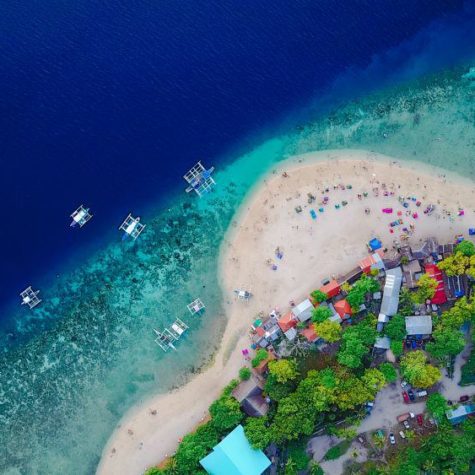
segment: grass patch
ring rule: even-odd
[[[351,444],[351,441],[347,440],[345,440],[334,446],[328,450],[324,457],[325,460],[333,460],[337,459],[346,453],[349,448]]]

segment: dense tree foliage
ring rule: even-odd
[[[388,362],[384,363],[382,363],[379,367],[380,372],[382,373],[385,379],[386,383],[391,383],[396,381],[397,379],[397,374],[396,370],[392,364]]]
[[[329,320],[327,320],[321,323],[315,323],[314,327],[316,334],[324,340],[330,343],[333,343],[340,340],[342,331],[341,326],[338,322],[334,322]]]
[[[396,358],[400,357],[403,353],[403,343],[400,339],[399,341],[391,341],[390,346],[390,348],[392,352]]]
[[[414,304],[412,294],[408,289],[404,287],[401,290],[400,294],[398,314],[404,317],[414,315]]]
[[[357,324],[349,327],[345,330],[342,336],[342,343],[337,358],[339,363],[353,369],[361,367],[363,363],[363,359],[369,352],[376,339],[377,333],[375,327],[375,319],[371,316],[367,316],[364,320]]]
[[[427,358],[423,352],[418,350],[408,353],[404,356],[401,359],[400,367],[403,375],[411,385],[418,387],[425,388],[429,387],[436,383],[440,379],[441,374],[439,369],[431,365],[426,363]]]
[[[312,300],[313,299],[315,302],[320,303],[321,303],[328,299],[328,295],[325,293],[319,290],[316,290],[311,293]]]
[[[417,282],[417,287],[418,287],[417,291],[413,295],[414,301],[419,304],[425,303],[427,299],[432,299],[435,294],[438,284],[438,282],[427,274],[423,274]]]
[[[245,433],[252,447],[256,449],[263,449],[268,446],[271,441],[271,432],[267,429],[268,422],[269,424],[267,417],[249,417],[246,421],[244,428]]]
[[[269,362],[269,373],[274,376],[278,383],[285,383],[292,380],[296,379],[298,375],[297,364],[295,359],[281,359]]]
[[[249,380],[251,376],[251,370],[247,367],[242,367],[239,371],[239,376],[242,381]]]
[[[233,428],[242,420],[243,416],[239,402],[231,396],[223,395],[220,398],[213,402],[209,409],[212,419],[213,424],[217,430],[222,431]]]
[[[371,293],[378,291],[380,287],[378,282],[374,279],[367,276],[368,275],[363,275],[359,280],[355,282],[349,291],[346,299],[350,305],[354,310],[358,309],[364,302],[366,294]]]
[[[427,398],[426,407],[427,411],[435,418],[440,421],[444,420],[445,414],[449,407],[447,402],[441,394],[437,393],[433,393]]]
[[[405,319],[402,315],[395,314],[385,326],[384,331],[385,335],[386,335],[393,340],[402,340],[406,335]]]
[[[441,326],[435,330],[432,335],[434,341],[427,343],[426,348],[427,352],[440,361],[445,362],[450,356],[454,356],[461,352],[465,345],[465,341],[461,332],[461,331]]]
[[[325,306],[319,306],[313,310],[312,315],[312,321],[316,323],[321,323],[327,320],[332,316],[332,312],[329,307]]]
[[[255,357],[252,359],[251,364],[254,368],[258,366],[263,361],[268,358],[268,353],[265,349],[261,348],[256,353]]]
[[[470,257],[475,255],[475,245],[470,241],[464,240],[456,246],[455,251],[455,252],[459,252],[465,256],[466,256]]]
[[[438,267],[445,272],[448,276],[452,276],[466,274],[474,278],[475,278],[475,254],[467,255],[466,256],[465,252],[469,252],[467,248],[462,248],[462,251],[458,251],[451,255],[446,258],[438,264]]]

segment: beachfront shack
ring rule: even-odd
[[[352,317],[351,316],[353,312],[351,307],[349,303],[348,303],[346,299],[342,299],[344,300],[340,300],[333,305],[334,309],[338,315],[341,319],[342,320],[347,320]]]
[[[406,331],[407,337],[429,338],[432,333],[432,317],[429,315],[421,315],[417,316],[409,316],[405,317],[405,321]]]
[[[378,319],[377,331],[382,331],[384,324],[388,322],[390,317],[397,313],[399,302],[399,296],[402,280],[402,271],[400,267],[395,268],[386,271],[386,276],[382,302]]]
[[[422,274],[422,268],[419,261],[416,259],[414,259],[407,263],[408,264],[403,264],[402,267],[404,279],[404,285],[409,289],[413,289],[417,287],[417,282]]]
[[[314,308],[313,303],[308,299],[306,299],[294,307],[291,312],[295,319],[301,322],[305,322],[311,319]]]
[[[332,298],[336,296],[340,293],[341,289],[340,285],[337,281],[337,280],[334,279],[329,282],[321,287],[320,288],[319,290],[324,293],[327,294],[328,298]]]
[[[452,425],[458,424],[466,420],[468,416],[475,413],[475,405],[468,405],[470,404],[464,405],[463,404],[458,407],[454,409],[448,410],[446,413],[447,418]]]
[[[425,264],[425,273],[438,282],[438,285],[436,289],[435,293],[431,301],[432,304],[441,305],[447,302],[447,297],[445,291],[445,287],[443,279],[442,272],[436,264]]]
[[[313,322],[312,324],[311,322],[306,328],[301,331],[301,335],[310,343],[314,343],[321,339],[317,334],[315,331]]]
[[[205,469],[208,474],[217,475],[260,475],[271,465],[270,461],[262,451],[253,449],[246,437],[242,425],[238,425],[235,429],[224,438],[219,444],[215,446],[210,454],[200,460],[201,466]]]
[[[377,251],[366,257],[359,262],[359,267],[365,274],[369,274],[373,270],[385,270],[385,265],[383,261],[384,253],[383,249],[378,249]]]
[[[295,328],[298,322],[298,321],[295,317],[291,311],[281,316],[278,321],[278,325],[282,332],[283,332],[287,339],[292,340],[298,335]]]
[[[432,256],[433,257],[438,255],[439,247],[437,239],[435,237],[431,237],[427,239],[421,244],[411,246],[411,253],[414,259],[420,260],[424,260]]]
[[[269,405],[262,394],[263,390],[263,383],[253,374],[249,379],[243,381],[233,390],[232,395],[240,404],[243,411],[249,416],[254,417],[258,417],[266,415],[269,409]]]

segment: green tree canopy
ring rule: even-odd
[[[244,426],[244,430],[247,437],[250,443],[253,448],[262,450],[270,444],[271,440],[271,434],[267,426],[269,422],[267,417],[248,417]]]
[[[417,387],[426,388],[431,386],[439,380],[441,376],[439,369],[431,365],[426,363],[427,358],[422,351],[419,350],[408,353],[402,357],[400,365],[403,376],[409,381],[409,383]]]
[[[273,375],[278,383],[286,383],[287,381],[291,381],[297,378],[298,374],[297,365],[295,359],[282,359],[278,360],[274,360],[269,363],[269,373]]]
[[[235,427],[243,418],[243,414],[240,408],[239,402],[233,396],[222,395],[221,397],[212,403],[209,409],[212,418],[212,422],[216,429],[221,432]]]
[[[392,364],[388,362],[386,362],[379,365],[379,369],[384,376],[386,382],[389,383],[395,382],[397,379],[397,374],[396,370]]]
[[[406,335],[405,319],[403,316],[396,314],[387,322],[385,326],[384,331],[387,336],[393,340],[402,340]]]
[[[315,323],[314,328],[317,335],[322,338],[326,341],[330,343],[336,342],[341,339],[341,335],[342,331],[341,326],[338,322],[334,322],[329,320],[326,320],[321,323]]]
[[[325,321],[331,317],[332,316],[332,312],[329,307],[325,306],[319,306],[313,310],[312,315],[312,321],[316,323],[321,323]]]
[[[419,279],[417,283],[418,289],[413,295],[415,303],[421,304],[425,303],[427,299],[432,299],[435,294],[438,284],[438,282],[427,274],[423,274]]]
[[[239,371],[239,376],[242,381],[249,380],[251,376],[252,372],[251,371],[248,367],[241,367]]]
[[[461,331],[448,327],[441,326],[435,330],[432,335],[434,341],[428,343],[426,347],[426,351],[443,363],[448,357],[456,355],[462,351],[465,345],[465,341],[461,332]]]
[[[445,414],[448,409],[448,405],[446,400],[444,398],[440,393],[433,393],[428,396],[426,403],[426,407],[429,413],[435,418],[440,421],[445,417]]]
[[[374,368],[366,369],[361,379],[364,385],[373,393],[373,398],[379,390],[383,388],[386,383],[385,375],[378,369]]]
[[[414,315],[414,304],[412,294],[409,289],[403,287],[400,292],[399,307],[398,314],[404,317]]]
[[[349,291],[346,299],[350,305],[354,309],[359,309],[360,305],[364,302],[366,294],[371,293],[378,291],[380,287],[378,282],[374,278],[368,277],[365,273],[359,280],[355,282]]]
[[[390,346],[390,348],[392,352],[396,358],[400,357],[403,353],[403,343],[400,339],[399,341],[391,341]]]
[[[449,256],[439,263],[438,262],[438,267],[442,270],[449,276],[453,276],[465,274],[475,278],[475,255],[465,255],[462,251],[458,251],[453,254]],[[465,249],[463,250],[466,252],[469,250]]]
[[[464,240],[456,246],[455,251],[459,252],[465,256],[471,257],[471,256],[475,255],[475,245],[470,241]]]
[[[328,299],[328,295],[326,293],[319,290],[315,290],[311,293],[311,297],[318,303],[321,303]]]
[[[377,334],[374,323],[374,319],[369,316],[357,324],[349,327],[343,332],[342,339],[342,343],[337,358],[339,363],[345,366],[355,369],[362,366],[364,356],[369,353],[370,347],[374,344]]]
[[[252,359],[251,364],[253,368],[257,367],[263,361],[268,358],[268,353],[266,349],[260,348],[256,353],[255,357]]]

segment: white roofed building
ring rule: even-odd
[[[311,319],[314,308],[310,300],[306,299],[294,307],[291,311],[295,318],[297,318],[300,322],[304,322],[310,319]]]

